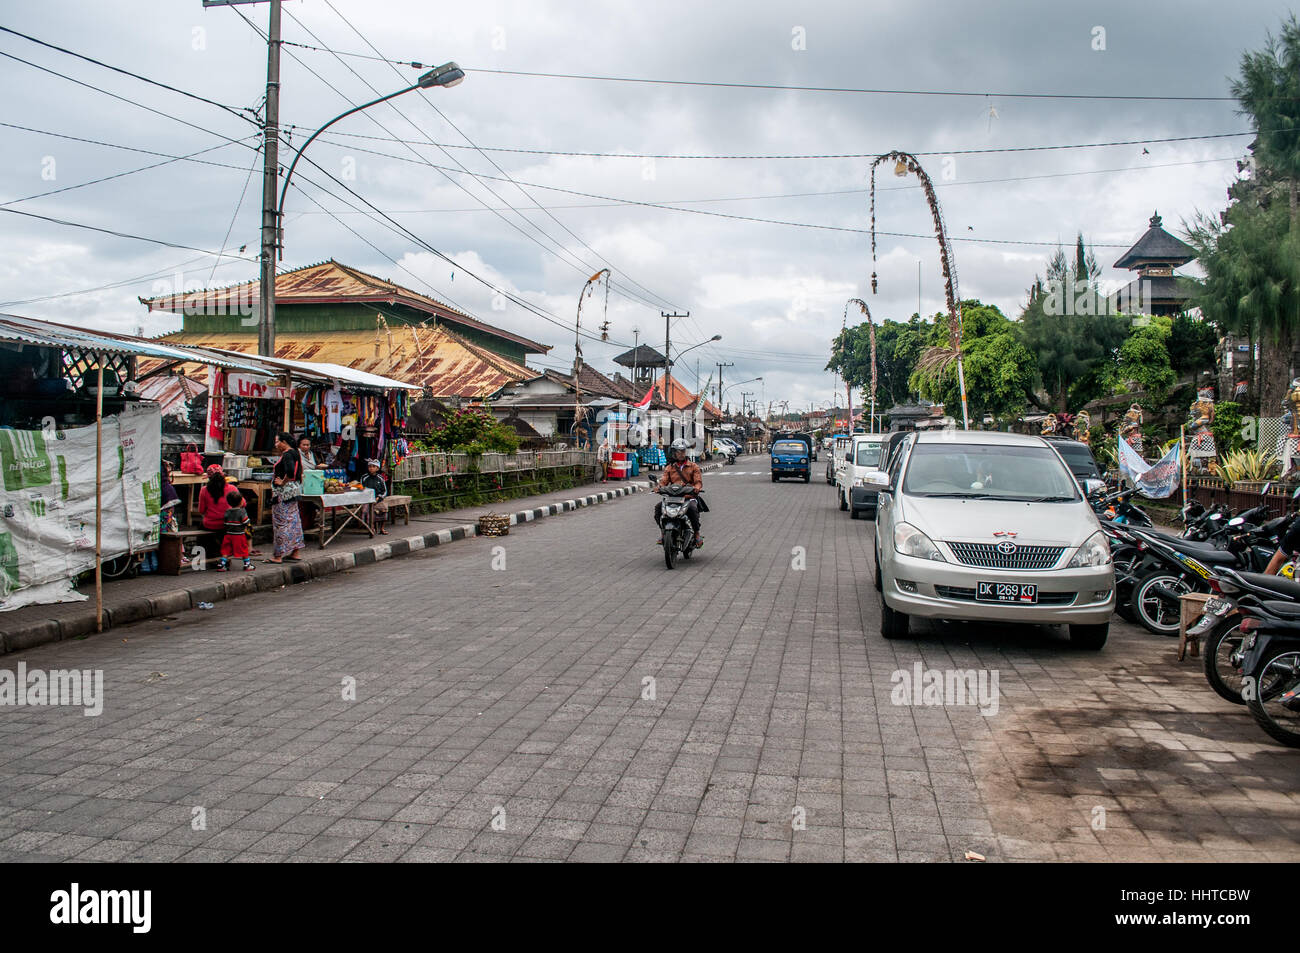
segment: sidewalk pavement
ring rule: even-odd
[[[389,524],[389,536],[342,533],[324,550],[309,542],[299,563],[268,564],[255,557],[255,571],[244,572],[236,560],[230,572],[218,574],[214,558],[203,572],[183,571],[179,577],[150,574],[133,579],[104,582],[104,631],[149,618],[169,615],[251,593],[270,590],[478,535],[477,518],[488,513],[509,513],[511,526],[602,503],[645,490],[644,476],[602,485],[599,481],[581,487],[470,508],[413,516],[409,527]],[[0,614],[0,654],[17,652],[46,643],[95,634],[94,580],[78,589],[89,596],[89,601],[30,606]],[[270,551],[269,541],[258,548]]]

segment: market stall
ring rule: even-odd
[[[0,564],[0,611],[33,604],[86,599],[75,589],[78,577],[93,571],[99,605],[104,569],[131,568],[140,554],[155,550],[159,544],[162,479],[160,469],[160,408],[158,402],[141,400],[135,376],[140,358],[170,361],[193,359],[188,352],[136,338],[80,329],[13,315],[0,315]]]

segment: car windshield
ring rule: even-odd
[[[777,441],[772,448],[772,452],[778,454],[801,454],[805,452],[806,446],[800,441]]]
[[[864,443],[858,444],[856,454],[855,465],[862,467],[874,467],[878,466],[880,458],[881,446],[879,443]]]
[[[1084,478],[1101,478],[1099,470],[1089,451],[1083,446],[1068,444],[1057,444],[1056,448],[1065,460],[1070,469],[1077,475]]]
[[[915,446],[907,466],[902,492],[912,496],[998,499],[1012,501],[1073,502],[1079,499],[1074,478],[1047,446],[991,444],[921,443]]]

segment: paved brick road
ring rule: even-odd
[[[1300,859],[1300,753],[1274,746],[1241,709],[1222,702],[1204,685],[1196,663],[1173,662],[1173,642],[1118,624],[1102,654],[1075,651],[1056,630],[922,624],[913,640],[890,644],[878,635],[878,599],[871,585],[871,522],[848,520],[824,482],[771,484],[756,457],[707,478],[712,502],[703,553],[671,574],[664,569],[643,495],[514,530],[505,540],[475,540],[164,620],[6,657],[0,667],[103,668],[107,702],[99,718],[68,709],[0,707],[0,859],[138,860],[960,860],[969,848],[994,859]],[[986,669],[999,675],[999,710],[891,704],[892,674],[920,662],[927,669]],[[343,700],[344,679],[355,679],[356,701]],[[794,547],[804,547],[806,569],[793,569]],[[192,829],[198,807],[207,829]]]

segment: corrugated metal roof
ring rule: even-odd
[[[187,413],[187,405],[190,400],[207,393],[207,385],[183,376],[156,376],[140,382],[139,393],[140,398],[159,402],[163,416],[175,415],[184,418]]]
[[[526,352],[547,353],[551,347],[479,320],[441,301],[330,259],[324,262],[282,273],[275,278],[276,304],[343,302],[402,304],[457,324],[506,339],[522,346]],[[259,300],[260,282],[249,281],[219,289],[210,289],[139,300],[151,310],[205,314],[238,313],[238,308]]]
[[[510,361],[485,348],[474,345],[445,328],[422,328],[410,326],[391,326],[385,329],[276,335],[276,359],[293,362],[323,362],[371,374],[377,374],[425,389],[434,397],[480,399],[492,396],[504,387],[540,377],[538,372]],[[220,349],[224,352],[249,353],[257,348],[256,336],[231,332],[179,332],[163,339],[171,344]]]
[[[0,314],[0,339],[45,347],[73,348],[96,352],[133,355],[160,359],[165,362],[176,361],[212,363],[224,367],[258,372],[259,368],[232,356],[205,355],[196,359],[196,353],[166,343],[107,332],[93,332],[78,328],[9,314]]]

